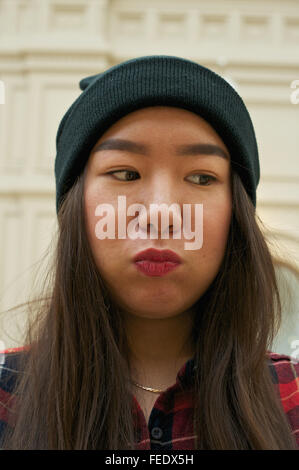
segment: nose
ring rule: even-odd
[[[162,192],[160,183],[160,190],[158,189],[155,195],[152,191],[147,201],[147,205],[143,203],[144,209],[138,214],[138,222],[140,230],[143,231],[152,238],[168,238],[171,233],[174,238],[180,238],[182,226],[182,211],[179,203],[175,202],[175,199],[173,195],[174,191],[164,185]]]

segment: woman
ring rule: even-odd
[[[56,178],[56,203],[59,231],[53,266],[53,275],[35,324],[29,330],[25,348],[5,354],[1,383],[3,401],[3,449],[296,449],[299,443],[298,430],[299,426],[298,361],[269,351],[279,325],[281,307],[272,257],[256,220],[256,189],[259,179],[259,159],[254,130],[248,111],[236,91],[222,78],[207,68],[183,58],[168,56],[146,56],[124,62],[100,74],[85,78],[79,83],[83,92],[63,117],[57,133]],[[164,212],[173,207],[166,222],[151,216],[154,211],[152,204],[164,205]],[[198,243],[190,248],[190,231]]]

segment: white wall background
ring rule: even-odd
[[[284,258],[299,262],[299,102],[299,91],[290,87],[294,80],[299,80],[299,0],[136,0],[0,0],[0,311],[5,310],[26,299],[33,291],[36,264],[49,244],[56,226],[54,164],[56,131],[63,114],[80,93],[78,83],[83,77],[100,72],[117,63],[130,58],[148,54],[165,54],[182,56],[198,62],[233,81],[249,110],[256,130],[260,154],[261,178],[257,192],[257,213],[266,225],[266,234],[271,250]],[[281,283],[284,299],[284,323],[275,346],[275,351],[296,355],[298,348],[294,342],[299,341],[299,281],[291,271],[285,269],[280,273],[285,274],[290,291]],[[8,348],[21,344],[25,318],[21,311],[17,318],[10,313],[0,315],[0,339]]]

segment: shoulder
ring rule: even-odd
[[[8,420],[9,415],[9,411],[14,399],[13,395],[16,383],[17,378],[20,371],[20,359],[22,355],[29,349],[25,346],[23,347],[6,349],[0,351],[0,434],[5,427]]]
[[[292,430],[297,440],[299,447],[299,361],[297,358],[287,355],[280,354],[268,351],[269,364],[272,378],[277,390],[285,413],[290,423]]]
[[[298,386],[299,376],[299,359],[288,355],[280,354],[273,352],[267,351],[267,354],[272,377],[275,383],[281,385],[287,386],[281,388],[282,393],[285,389],[289,389],[289,386],[293,386],[297,385],[297,388],[293,389],[296,391],[297,389],[298,400],[299,398],[299,390]]]

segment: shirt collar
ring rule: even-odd
[[[195,360],[194,355],[193,357],[186,361],[185,363],[178,372],[176,382],[184,386],[185,387],[192,385],[194,381],[194,377],[195,371],[197,368],[196,363],[195,365]]]

